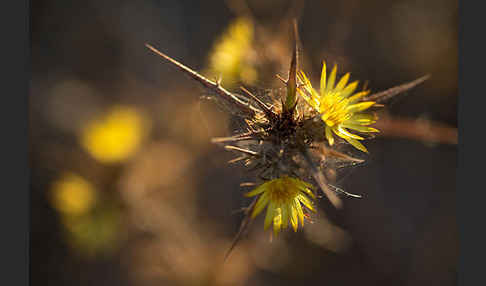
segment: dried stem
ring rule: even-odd
[[[380,130],[380,135],[390,137],[398,137],[412,139],[422,141],[456,145],[458,142],[458,133],[457,128],[452,127],[436,122],[425,120],[401,118],[396,118],[389,116],[381,116],[380,120],[379,120],[373,125]]]

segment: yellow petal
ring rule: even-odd
[[[344,139],[351,138],[361,140],[365,139],[364,138],[357,135],[353,134],[349,132],[345,129],[340,126],[340,127],[337,128],[337,131],[333,129],[337,135]]]
[[[321,94],[325,94],[324,93],[326,89],[326,63],[325,61],[321,62],[323,63],[321,76],[320,87]]]
[[[280,207],[276,207],[274,210],[273,223],[273,228],[275,236],[277,236],[281,229],[282,221],[282,212]]]
[[[346,123],[341,124],[341,126],[347,128],[355,130],[361,132],[378,132],[380,131],[374,128],[357,124],[348,123],[344,122]]]
[[[300,89],[298,89],[299,93],[310,106],[318,111],[320,102],[317,92],[313,89],[310,89],[310,91],[307,91],[310,93],[310,97],[303,91]]]
[[[301,96],[305,98],[309,98],[309,97],[305,91],[304,92],[305,88],[304,86],[300,86],[298,89],[298,91],[301,95]]]
[[[358,85],[358,81],[355,81],[351,83],[346,87],[344,89],[341,93],[342,98],[343,97],[346,97],[352,94],[357,87]]]
[[[365,146],[360,143],[360,142],[352,138],[349,138],[345,139],[345,140],[359,150],[363,151],[364,152],[368,153],[368,152]]]
[[[300,187],[299,190],[308,195],[312,198],[314,199],[315,197],[313,192],[308,188],[304,186],[302,187]]]
[[[285,230],[288,226],[289,216],[289,208],[288,204],[285,204],[281,205],[282,215],[282,219],[283,227]]]
[[[311,98],[307,96],[307,95],[304,91],[299,88],[298,90],[299,94],[303,97],[301,98],[305,98],[303,99],[310,104],[311,104]]]
[[[360,113],[356,114],[352,114],[354,115],[350,118],[350,121],[355,122],[360,124],[367,123],[371,123],[369,124],[376,122],[377,117],[373,114],[367,113]]]
[[[304,186],[310,189],[313,188],[313,185],[304,181],[299,180]]]
[[[315,211],[311,202],[305,195],[301,194],[300,193],[297,197],[302,204],[304,204],[304,206],[306,206],[309,210],[314,211]]]
[[[294,205],[297,213],[298,219],[300,220],[302,227],[304,224],[304,217],[303,212],[300,201],[298,198],[295,198],[294,201]]]
[[[337,67],[335,63],[334,65],[330,75],[329,79],[326,84],[326,91],[329,91],[334,89],[334,85],[336,77]]]
[[[256,203],[252,212],[251,218],[255,218],[265,207],[268,204],[269,200],[269,196],[268,192],[265,192],[258,198]]]
[[[361,102],[356,104],[350,105],[347,107],[347,111],[351,113],[358,112],[365,110],[369,108],[375,104],[375,102],[369,101],[367,102]]]
[[[318,92],[314,89],[312,87],[310,94],[311,92],[311,102],[312,100],[311,106],[312,106],[316,109],[318,109],[320,104],[320,96]]]
[[[260,185],[251,191],[245,194],[246,197],[250,197],[255,196],[265,191],[267,187],[269,182],[267,182]]]
[[[313,187],[313,185],[301,180],[297,179],[292,179],[296,181],[295,184],[298,185],[299,190],[307,194],[314,199],[315,199],[315,196],[312,190],[311,190]]]
[[[309,80],[303,71],[300,71],[300,75],[299,79],[303,82],[303,86],[310,94],[311,92],[312,86]]]
[[[350,123],[355,124],[366,126],[369,125],[376,123],[376,121],[358,121],[348,120]]]
[[[273,218],[275,211],[275,207],[274,203],[270,202],[269,206],[268,206],[264,222],[264,230],[268,229],[268,228],[272,223],[273,222]]]
[[[349,98],[349,103],[353,103],[358,101],[360,99],[369,94],[369,90],[365,90],[367,91],[362,91],[355,94]]]
[[[310,82],[303,71],[301,71],[300,74],[299,78],[303,83],[302,87],[299,88],[300,91],[303,88],[310,96],[310,100],[313,100],[319,102],[320,95],[312,86]],[[305,95],[306,97],[308,96],[306,95]]]
[[[297,211],[295,205],[295,200],[293,200],[290,207],[289,206],[290,212],[290,219],[292,227],[295,233],[297,231],[298,225]]]
[[[299,179],[294,178],[290,177],[285,177],[290,180],[296,185],[303,188],[304,187],[311,188],[314,187],[310,184],[306,182]]]
[[[343,77],[342,76],[336,87],[336,91],[341,91],[346,85],[349,79],[350,75],[350,73],[346,73]]]
[[[329,144],[331,147],[334,143],[334,140],[331,129],[329,126],[326,126],[325,130],[325,134]]]

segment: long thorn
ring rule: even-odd
[[[240,227],[237,234],[236,234],[230,247],[226,253],[224,260],[225,262],[233,250],[241,238],[243,234],[248,228],[252,220],[250,218],[250,213],[253,209],[255,205],[256,201],[257,198],[255,198],[250,205],[245,211],[245,216],[243,220],[240,225]]]
[[[327,180],[320,170],[317,167],[312,161],[309,153],[308,150],[302,150],[301,153],[303,156],[305,160],[304,160],[307,164],[311,171],[311,173],[313,177],[318,184],[320,188],[327,197],[332,204],[337,208],[341,208],[342,206],[342,202],[340,198],[332,191],[329,188],[327,184]]]
[[[301,67],[301,60],[302,50],[302,46],[298,30],[298,25],[297,20],[295,17],[293,20],[294,35],[295,47],[296,53],[295,51],[296,61],[296,70],[299,70]]]
[[[285,101],[283,105],[283,111],[292,117],[292,115],[295,109],[297,101],[297,76],[296,76],[298,64],[297,58],[298,40],[298,34],[297,23],[295,19],[293,20],[294,36],[294,42],[291,61],[289,69],[288,78],[286,82],[287,88],[287,95]]]
[[[242,86],[241,85],[240,89],[256,102],[258,105],[263,111],[267,116],[272,117],[275,115],[271,109],[264,103],[258,98],[245,88]]]
[[[362,198],[362,196],[360,195],[347,192],[340,188],[336,186],[330,184],[328,185],[332,187],[332,189],[333,187],[335,191],[343,194],[347,196],[358,198]]]
[[[220,137],[212,138],[211,141],[212,143],[216,143],[233,142],[249,140],[253,140],[256,139],[255,137],[251,136],[244,136],[242,137]]]
[[[205,87],[211,90],[229,102],[232,103],[243,111],[247,113],[253,114],[259,110],[247,103],[243,101],[233,94],[225,89],[216,82],[211,81],[197,72],[179,62],[158,50],[149,44],[147,43],[144,45],[149,49],[156,54],[160,56],[192,78],[197,81]]]
[[[361,101],[368,101],[383,102],[397,95],[413,88],[418,85],[422,83],[429,78],[430,78],[430,75],[425,75],[413,81],[394,87],[391,88],[381,92],[379,92],[363,98]]]
[[[247,154],[254,156],[258,156],[258,153],[250,150],[245,149],[230,145],[227,145],[223,147],[228,150],[232,150]]]
[[[256,185],[256,183],[252,182],[243,182],[245,183],[240,183],[240,187],[252,187]]]
[[[247,158],[246,156],[242,156],[238,157],[228,161],[228,164],[231,164],[236,163]]]
[[[330,156],[338,158],[345,160],[354,162],[359,163],[363,163],[364,161],[363,159],[355,158],[344,153],[332,149],[325,146],[321,146],[322,148],[322,150],[325,156]]]
[[[276,76],[282,83],[286,85],[287,84],[287,80],[286,80],[283,78],[278,74],[276,74]]]

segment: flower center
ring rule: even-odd
[[[292,185],[292,181],[291,183],[288,179],[282,178],[281,180],[277,181],[273,184],[271,186],[269,194],[270,196],[270,200],[277,203],[284,203],[288,202],[292,200],[297,196],[299,192],[298,188],[288,187]]]
[[[348,103],[348,99],[341,97],[339,93],[329,93],[324,96],[321,102],[319,107],[319,111],[322,115],[322,119],[328,126],[332,127],[340,124],[350,118],[350,114],[347,110]]]

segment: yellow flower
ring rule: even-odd
[[[148,127],[146,118],[137,110],[128,106],[114,106],[104,115],[91,121],[83,128],[81,136],[81,144],[94,158],[104,163],[117,163],[127,159],[133,155],[141,145]]]
[[[295,232],[297,230],[299,221],[303,227],[305,214],[301,205],[302,204],[311,211],[315,212],[312,201],[306,195],[307,193],[312,199],[316,198],[310,189],[312,186],[304,181],[286,176],[281,177],[264,183],[245,195],[249,197],[260,195],[258,198],[251,214],[251,219],[255,218],[268,204],[264,225],[265,230],[273,223],[273,229],[276,236],[283,226],[284,229],[288,227],[289,220]]]
[[[232,22],[224,33],[213,46],[209,58],[209,65],[208,70],[204,73],[212,77],[221,77],[223,83],[226,87],[230,87],[234,85],[239,81],[248,84],[253,84],[256,80],[258,76],[257,72],[250,59],[251,55],[251,45],[253,41],[253,34],[254,26],[252,21],[247,18],[241,17]]]
[[[369,90],[353,93],[357,87],[358,81],[347,84],[349,79],[350,74],[348,73],[343,76],[335,86],[337,68],[335,64],[328,79],[326,77],[326,64],[323,60],[323,65],[319,92],[314,89],[302,70],[298,76],[303,85],[298,91],[311,107],[321,114],[322,119],[326,125],[325,132],[329,145],[334,145],[334,140],[333,133],[342,138],[359,150],[367,153],[367,149],[357,140],[363,140],[364,138],[348,131],[348,129],[360,132],[379,132],[377,129],[366,126],[376,122],[376,118],[373,114],[361,113],[375,104],[373,101],[358,101],[368,94]]]
[[[53,183],[50,195],[51,195],[51,202],[57,210],[65,214],[77,216],[87,213],[95,204],[97,200],[97,192],[92,184],[79,175],[72,173],[66,173],[58,180]]]

